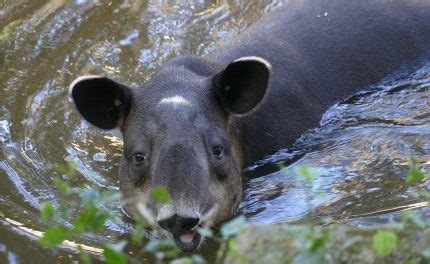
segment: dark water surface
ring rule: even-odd
[[[48,226],[38,216],[41,203],[65,201],[55,190],[53,181],[57,174],[48,168],[49,163],[71,161],[78,163],[78,176],[72,179],[73,185],[88,188],[117,189],[117,167],[121,154],[121,140],[118,132],[103,132],[88,125],[74,109],[68,95],[68,85],[81,74],[102,74],[133,86],[140,84],[164,61],[179,54],[205,54],[236,35],[262,15],[287,1],[254,0],[188,1],[151,1],[129,0],[116,1],[64,0],[0,0],[0,263],[35,263],[70,262],[69,251],[53,251],[40,248],[34,238]],[[424,210],[428,206],[418,198],[419,189],[427,186],[408,189],[405,183],[409,159],[414,156],[428,172],[430,165],[430,64],[374,87],[379,90],[333,106],[326,114],[321,122],[322,128],[307,132],[291,150],[282,150],[248,172],[250,176],[241,209],[252,223],[272,223],[326,217],[352,225],[373,225],[386,222],[401,211],[416,208]],[[81,238],[81,242],[95,247],[129,232],[131,227],[125,216],[122,222],[110,222],[105,232]],[[301,165],[324,168],[319,177],[308,182],[297,176],[294,169]],[[122,213],[118,202],[111,205],[111,210]]]

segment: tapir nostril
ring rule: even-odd
[[[191,230],[197,226],[199,224],[200,220],[199,218],[187,217],[183,217],[176,215],[173,216],[173,217],[166,219],[158,221],[158,223],[160,227],[166,230],[180,232],[185,232]]]
[[[158,223],[161,228],[165,230],[167,230],[171,229],[170,226],[172,226],[172,222],[173,218],[171,218],[167,219],[158,221]]]
[[[200,220],[199,218],[182,218],[181,216],[179,220],[178,218],[178,222],[183,232],[184,231],[188,231],[193,229],[199,224]]]

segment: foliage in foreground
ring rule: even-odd
[[[430,231],[428,227],[421,229],[409,220],[404,223],[397,223],[395,227],[391,226],[383,228],[359,228],[340,226],[316,227],[282,224],[270,226],[259,225],[255,226],[247,226],[237,237],[237,246],[233,252],[229,252],[225,263],[331,263],[430,263]]]
[[[68,181],[56,177],[55,182],[56,189],[67,198],[67,204],[63,203],[57,206],[51,203],[46,203],[42,205],[40,217],[53,225],[47,229],[39,242],[42,246],[53,248],[61,246],[64,241],[78,238],[84,235],[103,231],[109,221],[113,221],[120,216],[115,214],[107,208],[107,204],[120,199],[119,191],[112,190],[104,191],[82,188],[72,188]],[[103,260],[110,264],[141,263],[140,257],[144,255],[153,255],[154,259],[159,262],[169,261],[173,263],[205,263],[201,256],[195,255],[183,257],[180,251],[170,239],[166,238],[151,229],[153,220],[136,220],[134,231],[130,234],[129,239],[117,241],[113,243],[101,245],[103,252]],[[219,233],[214,234],[211,230],[203,229],[199,230],[203,236],[210,237],[219,243],[223,249],[218,258],[226,257],[221,253],[228,251],[230,242],[244,225],[245,220],[242,215],[221,226]],[[170,195],[163,186],[155,186],[151,196],[153,200],[162,203],[170,202]],[[65,164],[57,164],[53,166],[56,171],[69,177],[74,177],[76,165],[72,163]],[[142,250],[133,256],[124,253],[127,245],[141,246]],[[78,249],[82,263],[91,263],[91,259],[84,250]],[[144,244],[145,237],[148,242]]]
[[[391,225],[383,228],[363,229],[339,227],[323,227],[310,224],[301,226],[281,225],[257,226],[246,226],[244,217],[240,216],[221,226],[220,231],[215,233],[210,230],[199,230],[203,236],[210,237],[221,245],[217,256],[216,263],[258,263],[262,261],[276,263],[300,263],[339,262],[352,260],[370,262],[386,262],[399,261],[407,263],[418,263],[430,261],[430,234],[429,225],[422,214],[417,212],[404,212],[401,221],[392,221]],[[67,181],[57,178],[55,182],[57,189],[67,197],[71,197],[67,205],[63,204],[56,206],[50,203],[44,204],[40,214],[43,219],[54,225],[47,230],[40,242],[45,247],[57,247],[65,241],[90,233],[102,232],[108,221],[118,217],[105,207],[109,203],[120,198],[119,191],[98,191],[81,188],[72,188]],[[140,263],[138,256],[152,254],[157,262],[184,263],[205,263],[204,259],[196,254],[184,257],[170,240],[148,232],[151,228],[150,221],[137,221],[129,239],[102,245],[104,253],[103,259],[109,264]],[[416,162],[412,161],[406,183],[413,185],[426,180],[426,176],[419,167]],[[320,174],[322,170],[302,166],[295,170],[305,181],[311,181]],[[158,186],[152,192],[152,199],[161,203],[169,203],[170,197],[165,188]],[[75,167],[72,163],[66,165],[56,165],[56,170],[69,176],[74,174]],[[125,253],[125,247],[130,244],[142,246],[142,251],[132,256]],[[80,254],[82,263],[90,263],[91,259],[81,249]],[[430,195],[426,191],[422,195],[423,199],[429,200]],[[411,245],[418,241],[422,244],[414,246],[414,250],[410,250]],[[144,236],[148,242],[144,245]]]

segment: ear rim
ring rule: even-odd
[[[107,78],[106,76],[98,75],[82,75],[73,80],[71,84],[69,86],[69,90],[68,88],[69,94],[73,101],[73,89],[79,82],[91,79],[103,78]]]
[[[248,116],[258,110],[265,101],[271,88],[270,82],[272,74],[272,66],[270,62],[263,58],[258,56],[244,56],[238,58],[234,60],[230,63],[225,66],[223,70],[216,74],[212,77],[212,81],[215,86],[214,92],[218,102],[226,113],[228,115],[232,115],[238,117]],[[244,62],[246,61],[252,61],[260,63],[264,65],[267,70],[267,79],[265,91],[263,95],[257,104],[249,110],[241,113],[233,111],[219,99],[223,96],[219,90],[220,80],[222,78],[222,74],[228,69],[228,67],[238,62]]]
[[[127,86],[117,82],[112,79],[102,75],[85,75],[75,78],[69,86],[69,95],[72,100],[76,110],[77,110],[83,119],[91,125],[103,130],[112,130],[118,128],[122,129],[122,127],[125,118],[129,113],[133,97],[131,88]],[[105,81],[111,82],[113,84],[117,85],[121,90],[122,98],[120,99],[121,103],[117,105],[115,101],[114,105],[121,108],[117,110],[120,111],[120,118],[116,121],[114,126],[98,125],[92,121],[90,121],[85,114],[83,114],[81,106],[77,102],[76,97],[77,97],[75,88],[79,88],[79,83],[90,80],[94,80],[99,79]]]
[[[265,65],[269,71],[269,75],[270,74],[272,70],[272,66],[270,62],[263,58],[258,56],[243,56],[245,57],[241,57],[234,60],[233,63],[243,61],[256,61],[261,63]]]

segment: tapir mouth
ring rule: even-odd
[[[196,229],[180,233],[176,233],[174,232],[172,233],[174,242],[178,248],[185,252],[191,252],[195,250],[200,244],[202,237],[200,233],[196,230],[194,230]]]

